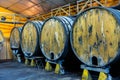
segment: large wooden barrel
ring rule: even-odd
[[[0,30],[0,43],[5,41],[4,40],[3,34]]]
[[[19,27],[15,27],[11,30],[10,37],[10,46],[12,50],[12,52],[14,55],[21,54],[20,49],[21,51],[20,45],[20,41],[21,29],[23,28]]]
[[[39,37],[39,34],[41,29],[42,23],[41,21],[29,21],[27,22],[26,22],[22,29],[21,38],[21,45],[22,51],[26,57],[31,57],[40,55],[40,52],[38,51],[39,49],[39,39],[38,41]]]
[[[14,55],[16,59],[17,57],[17,61],[20,62],[24,62],[24,56],[21,50],[20,42],[21,38],[21,33],[22,27],[15,27],[11,30],[10,37],[10,47],[12,51],[12,52]]]
[[[69,35],[71,28],[71,27],[73,23],[73,18],[63,16],[59,16],[57,17],[52,17],[46,20],[43,25],[41,30],[40,41],[40,47],[43,54],[46,58],[47,59],[52,61],[56,61],[59,60],[64,59],[65,55],[66,56],[68,48]]]
[[[71,33],[71,42],[72,48],[74,52],[78,59],[84,63],[85,64],[89,66],[98,67],[104,67],[113,63],[119,58],[120,52],[120,12],[114,9],[109,8],[95,7],[86,10],[80,13],[77,17],[74,23],[72,32]]]
[[[0,31],[0,51],[2,49],[4,41],[4,39],[2,31]]]

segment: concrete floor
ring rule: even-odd
[[[24,64],[16,62],[3,62],[5,63],[0,63],[0,80],[80,80],[81,73],[73,73],[67,72],[65,75],[55,74],[54,71],[50,72],[48,72],[42,69],[38,69],[34,67],[31,67],[27,66]],[[117,77],[112,79],[113,80],[120,80],[120,76]],[[93,79],[96,80],[98,79]]]
[[[0,63],[0,80],[80,80],[80,76],[79,74],[67,73],[64,75],[62,75],[58,74],[60,75],[54,74],[54,72],[46,72],[45,70],[41,69],[37,70],[39,69],[27,66],[24,64],[16,62],[6,62],[4,63]]]

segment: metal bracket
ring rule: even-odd
[[[109,71],[110,67],[100,68],[87,66],[88,65],[81,65],[81,68],[84,69],[85,69],[98,72],[103,72],[107,74],[109,73]]]
[[[65,74],[65,71],[62,65],[62,64],[64,61],[65,60],[55,61],[51,61],[46,59],[45,62],[46,60],[46,67],[44,68],[48,68],[47,67],[48,62],[50,64],[51,63],[56,65],[55,69],[55,73],[58,74]],[[53,67],[51,65],[48,67]],[[50,69],[51,71],[51,68]]]
[[[99,80],[112,80],[112,76],[109,74],[110,70],[109,72],[110,66],[102,68],[94,67],[89,66],[85,65],[81,65],[80,68],[84,69],[82,77],[82,80],[86,79],[87,80],[92,80],[92,78],[88,76],[90,76],[90,72],[89,74],[88,70],[98,72],[100,72],[98,79]],[[86,71],[86,72],[85,73],[85,71]]]
[[[40,66],[43,68],[44,65],[43,65],[42,61],[43,57],[29,57],[31,58],[26,57],[26,59],[25,64],[29,64],[31,65],[29,66],[36,67],[39,69],[39,65]],[[31,62],[29,63],[29,61],[27,60],[31,60]],[[38,62],[39,62],[39,63],[38,64]]]

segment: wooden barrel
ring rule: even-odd
[[[4,40],[3,34],[0,30],[0,43],[5,41]]]
[[[10,46],[12,50],[12,52],[14,55],[21,54],[20,49],[21,51],[20,46],[20,41],[21,29],[23,28],[19,27],[15,27],[11,30],[10,37]]]
[[[43,25],[41,30],[40,41],[40,47],[43,54],[48,60],[55,61],[63,59],[66,55],[67,53],[68,47],[69,35],[71,28],[71,27],[73,23],[73,19],[69,17],[61,16],[63,17],[59,16],[57,17],[52,17],[46,20]]]
[[[42,23],[41,21],[29,21],[25,23],[22,29],[21,38],[21,45],[22,51],[26,57],[31,57],[40,55],[39,54],[39,50],[38,52],[39,48],[39,39],[38,41],[39,37],[39,34],[41,29]]]
[[[2,48],[4,43],[4,39],[2,31],[0,31],[0,52]]]
[[[103,67],[109,65],[113,63],[119,58],[120,52],[120,12],[114,9],[109,8],[95,7],[86,10],[80,13],[77,17],[74,23],[73,28],[71,32],[71,42],[72,48],[75,54],[78,58],[81,61],[85,64],[89,66],[99,67]]]
[[[24,56],[21,50],[20,42],[21,38],[21,33],[22,27],[15,27],[11,30],[10,37],[10,47],[12,51],[12,52],[15,56],[15,58],[16,58],[18,62],[24,62]]]

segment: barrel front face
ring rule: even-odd
[[[0,30],[0,42],[1,44],[4,40],[3,34]]]
[[[62,55],[63,54],[66,43],[67,36],[66,32],[67,34],[65,26],[60,19],[54,17],[49,19],[44,23],[44,24],[42,28],[40,39],[40,47],[42,52],[47,59],[51,60],[55,60],[59,59]]]
[[[37,36],[38,36],[37,32],[38,34],[37,29],[35,26],[37,26],[32,22],[27,22],[24,26],[22,30],[21,39],[21,47],[23,52],[25,56],[32,56],[34,53],[36,49],[37,43],[37,38],[38,40]]]
[[[18,28],[16,27],[14,27],[11,32],[10,37],[10,43],[11,49],[19,49],[20,47],[20,32]]]
[[[2,31],[0,31],[0,51],[1,51],[4,45],[4,37]]]
[[[119,46],[120,42],[120,26],[117,18],[116,17],[117,15],[112,12],[108,9],[104,8],[91,8],[79,14],[78,17],[74,23],[73,27],[73,31],[71,33],[71,40],[72,48],[74,52],[79,59],[81,61],[86,64],[90,66],[100,67],[105,66],[109,64],[117,57],[118,53]]]

